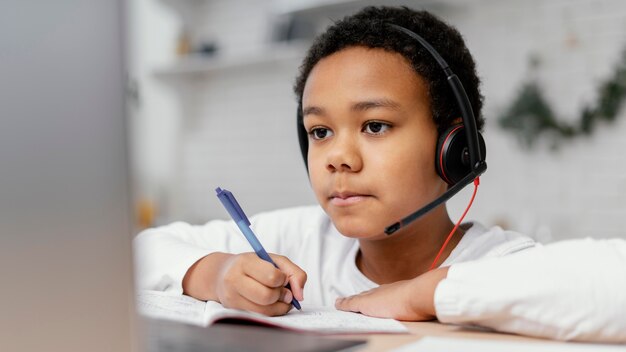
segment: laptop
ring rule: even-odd
[[[131,237],[132,231],[124,97],[123,15],[122,1],[98,0],[18,1],[0,1],[0,281],[0,351],[130,351],[136,344],[133,333]]]

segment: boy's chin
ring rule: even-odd
[[[344,221],[338,220],[340,221],[334,221],[335,226],[339,232],[343,235],[347,237],[359,239],[371,238],[378,237],[384,237],[384,227],[377,228],[376,224],[369,223],[365,221]]]

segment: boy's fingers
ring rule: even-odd
[[[281,302],[284,295],[283,289],[282,287],[274,288],[268,287],[250,277],[245,277],[238,287],[238,291],[239,295],[256,304],[261,305],[270,305],[277,302]]]
[[[337,298],[335,302],[335,306],[338,310],[354,312],[360,312],[360,304],[362,300],[361,295],[353,295],[355,296],[343,297]]]
[[[284,283],[287,279],[287,274],[281,270],[278,269],[268,262],[257,257],[246,262],[243,269],[245,274],[262,284],[268,287],[283,287]]]
[[[280,301],[291,305],[292,299],[293,299],[293,295],[291,291],[285,288],[282,288],[281,291],[280,297]]]
[[[285,315],[293,307],[289,304],[279,301],[275,303],[268,305],[260,305],[253,302],[249,300],[242,296],[240,296],[236,304],[228,308],[232,308],[255,312],[269,316],[276,316]]]
[[[286,257],[279,255],[274,254],[270,254],[274,262],[275,262],[282,272],[286,274],[287,278],[283,285],[290,284],[293,295],[297,300],[303,300],[303,289],[305,284],[307,280],[307,273],[298,266],[292,262]]]

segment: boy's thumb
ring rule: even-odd
[[[286,257],[280,255],[270,254],[271,258],[276,264],[282,272],[286,274],[289,285],[290,284],[292,293],[297,300],[303,300],[303,289],[305,284],[307,280],[307,276],[306,272]]]

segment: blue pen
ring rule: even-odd
[[[277,268],[279,267],[276,265],[263,247],[250,227],[250,222],[244,212],[231,192],[225,189],[219,187],[214,190],[216,190],[217,196],[239,228],[254,250],[257,255],[262,259],[272,264]],[[301,310],[301,306],[294,296],[291,303],[296,309]],[[288,283],[285,287],[290,290],[292,289]]]

